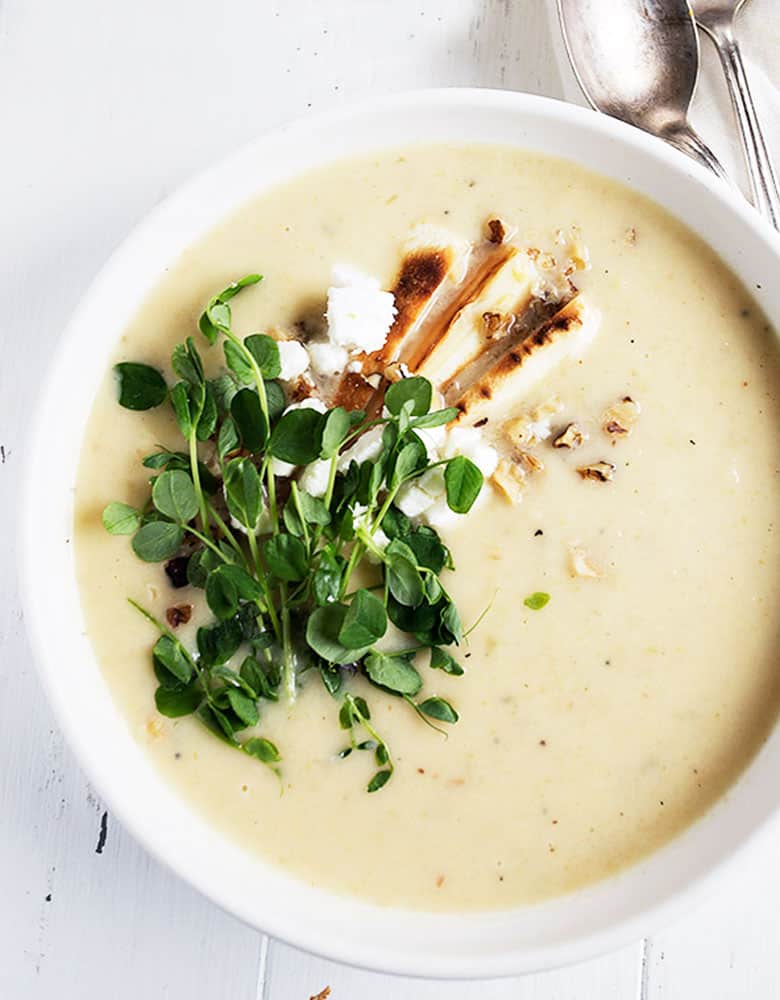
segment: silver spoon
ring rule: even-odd
[[[569,59],[585,96],[594,108],[658,136],[699,161],[720,177],[726,179],[725,171],[713,153],[688,123],[688,109],[696,87],[699,65],[699,42],[695,24],[686,0],[558,0],[559,13]]]
[[[716,45],[722,63],[742,141],[755,207],[764,214],[774,227],[780,229],[780,196],[773,166],[759,123],[734,30],[734,20],[746,0],[691,0],[693,11],[697,22],[707,33]]]

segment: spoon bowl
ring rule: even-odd
[[[585,96],[594,108],[664,139],[695,158],[722,177],[726,174],[714,155],[687,122],[688,110],[696,88],[699,66],[699,42],[695,24],[685,0],[558,0],[560,19],[569,59]]]

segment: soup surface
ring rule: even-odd
[[[445,738],[420,721],[403,702],[354,679],[352,688],[370,700],[373,718],[395,753],[396,774],[378,795],[364,790],[375,768],[364,753],[339,760],[338,706],[314,675],[304,677],[296,704],[263,707],[262,729],[282,750],[283,795],[271,770],[222,744],[193,719],[168,720],[156,714],[149,653],[157,634],[125,601],[134,598],[161,617],[174,599],[161,566],[138,561],[125,538],[106,535],[99,514],[111,499],[141,504],[148,493],[148,474],[139,461],[158,445],[181,446],[167,407],[138,414],[119,408],[110,374],[96,399],[85,439],[77,489],[76,539],[85,620],[108,683],[137,739],[178,792],[240,843],[312,884],[389,904],[431,910],[507,907],[571,891],[636,861],[686,828],[725,792],[769,734],[780,697],[777,651],[780,540],[773,526],[778,507],[778,356],[775,339],[750,295],[707,247],[652,202],[575,165],[510,149],[454,146],[408,149],[328,166],[263,195],[191,249],[165,275],[118,344],[116,358],[144,361],[168,372],[171,347],[193,332],[208,296],[242,274],[260,270],[266,279],[233,302],[234,326],[241,334],[295,323],[303,314],[322,312],[333,263],[347,262],[391,285],[409,227],[427,221],[476,240],[486,219],[499,216],[518,226],[520,242],[549,247],[558,228],[578,225],[588,246],[593,267],[576,280],[602,314],[601,329],[581,361],[562,364],[534,389],[529,405],[558,394],[566,416],[591,432],[576,456],[545,450],[545,469],[517,506],[491,491],[480,508],[443,532],[458,567],[448,580],[466,626],[490,609],[459,651],[464,677],[426,671],[424,693],[445,696],[461,714]],[[613,443],[598,430],[604,408],[628,394],[642,406],[632,435]],[[582,481],[574,466],[604,460],[616,466],[610,483]],[[178,634],[193,646],[202,593],[176,590],[197,608]],[[598,568],[598,577],[571,575],[573,544]],[[537,591],[551,595],[545,607],[532,611],[523,600]],[[222,351],[202,349],[217,368]]]

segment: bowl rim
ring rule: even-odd
[[[524,114],[541,116],[558,126],[572,125],[628,149],[641,158],[672,170],[683,184],[692,181],[720,203],[721,209],[759,236],[776,263],[780,263],[780,237],[758,214],[705,169],[659,141],[621,122],[565,102],[514,92],[473,88],[438,88],[408,91],[370,99],[322,113],[309,115],[255,138],[224,159],[193,177],[153,209],[116,248],[86,291],[58,343],[41,387],[35,415],[31,421],[21,491],[21,543],[19,549],[19,576],[26,626],[41,681],[60,725],[84,772],[122,823],[152,856],[224,909],[267,934],[324,957],[373,970],[416,976],[461,979],[517,974],[571,964],[635,941],[695,904],[745,853],[779,809],[775,806],[744,836],[705,870],[632,917],[616,919],[611,925],[561,942],[479,956],[434,954],[380,944],[355,946],[354,941],[340,941],[313,920],[299,923],[280,917],[270,905],[260,919],[254,907],[224,891],[212,876],[191,870],[165,846],[133,802],[111,785],[88,734],[79,725],[79,712],[56,674],[56,659],[46,644],[46,601],[36,587],[34,566],[39,545],[34,514],[41,482],[40,462],[35,461],[46,438],[47,405],[70,346],[102,287],[113,283],[141,244],[172,216],[184,211],[201,190],[245,160],[283,140],[303,142],[312,131],[348,127],[363,116],[417,109],[421,106],[453,114],[465,109],[502,109],[521,118]],[[478,912],[456,915],[474,924],[489,925]],[[387,909],[399,918],[413,919],[413,911]],[[77,591],[76,576],[63,584]],[[276,182],[258,184],[258,194]],[[522,143],[507,140],[506,145],[523,148]],[[353,901],[355,912],[362,908],[360,901]],[[514,911],[495,911],[499,918]],[[297,177],[312,165],[290,174]],[[434,918],[446,924],[447,916]],[[575,151],[568,157],[577,162]]]

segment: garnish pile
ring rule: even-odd
[[[425,720],[455,723],[459,715],[445,699],[433,696],[416,701],[422,687],[421,665],[458,676],[463,670],[446,647],[462,641],[460,616],[440,577],[443,570],[453,568],[450,554],[434,528],[414,525],[394,504],[399,488],[435,465],[443,465],[448,506],[457,513],[468,513],[483,485],[482,472],[464,455],[432,463],[418,431],[449,423],[458,413],[451,408],[431,412],[432,385],[421,377],[403,378],[386,391],[384,416],[369,422],[360,410],[289,408],[281,383],[279,349],[273,337],[259,334],[240,339],[232,330],[229,300],[261,277],[250,274],[211,299],[198,325],[209,346],[222,341],[227,372],[209,380],[192,336],[174,348],[170,364],[179,381],[169,387],[161,373],[147,364],[116,364],[120,405],[139,411],[170,403],[185,445],[178,451],[160,450],[142,460],[152,472],[150,497],[142,510],[114,501],[103,512],[103,524],[110,533],[131,535],[134,554],[149,563],[186,560],[186,581],[202,590],[214,621],[197,628],[197,650],[189,651],[174,633],[134,601],[130,601],[161,633],[152,650],[157,710],[170,719],[192,714],[223,740],[275,769],[281,753],[269,739],[242,733],[259,725],[262,701],[293,700],[303,674],[316,671],[330,695],[341,700],[339,722],[350,738],[340,757],[357,750],[373,752],[378,769],[367,786],[369,793],[384,787],[395,767],[386,743],[374,728],[366,699],[346,689],[356,673],[378,688],[402,698]],[[298,467],[325,460],[329,465],[325,494],[317,497],[301,489],[295,479],[276,479],[273,459]],[[370,427],[382,426],[382,449],[377,457],[339,469],[339,456]],[[380,648],[390,622],[410,637],[406,649],[390,652]]]

